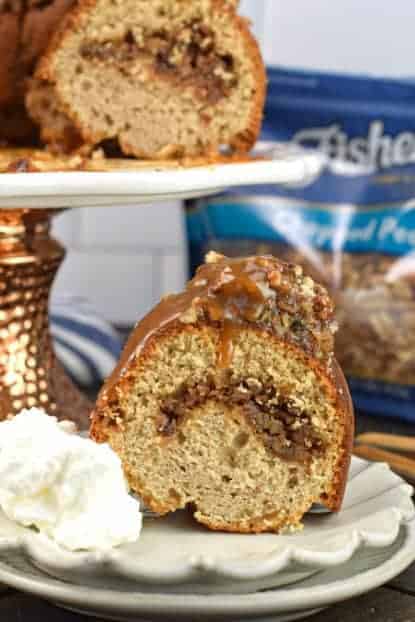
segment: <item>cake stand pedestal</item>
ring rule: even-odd
[[[65,252],[61,244],[50,236],[51,219],[59,210],[0,209],[0,420],[19,412],[22,408],[41,407],[51,414],[74,420],[78,424],[85,425],[91,406],[89,402],[75,387],[66,375],[57,360],[53,349],[48,320],[48,304],[51,287],[60,264],[64,258]]]
[[[5,172],[0,174],[0,420],[16,414],[24,408],[41,407],[51,415],[75,421],[82,428],[87,427],[91,404],[74,386],[58,363],[53,349],[48,320],[48,304],[53,281],[65,254],[64,247],[49,235],[53,216],[67,208],[100,205],[128,205],[160,200],[188,199],[221,191],[231,187],[252,184],[307,184],[320,173],[324,163],[319,156],[296,151],[268,143],[262,147],[260,160],[211,164],[150,163],[117,160],[113,171],[107,162],[105,171],[77,170],[58,171],[53,169],[53,161],[47,160],[49,170],[40,172],[19,172],[32,169],[19,155],[17,166],[7,164],[7,154],[0,153],[0,162],[5,160]]]

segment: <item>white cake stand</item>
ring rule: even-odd
[[[324,163],[321,156],[270,143],[262,143],[256,152],[262,159],[250,161],[209,164],[157,163],[153,164],[119,160],[111,171],[72,170],[35,172],[18,156],[9,168],[12,172],[0,173],[0,420],[25,408],[38,406],[61,418],[69,418],[83,425],[92,405],[78,391],[64,373],[57,361],[53,350],[48,323],[48,302],[52,284],[65,252],[62,246],[50,236],[51,218],[64,209],[118,204],[130,205],[153,201],[177,199],[188,199],[219,192],[236,186],[258,184],[282,184],[307,185],[321,172]]]

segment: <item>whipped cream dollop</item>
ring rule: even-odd
[[[89,439],[78,436],[73,425],[67,422],[60,422],[38,409],[24,410],[14,418],[0,423],[0,506],[8,518],[28,527],[33,526],[68,550],[105,550],[122,544],[136,541],[141,531],[142,519],[138,502],[129,495],[120,460],[107,444],[98,444]]]

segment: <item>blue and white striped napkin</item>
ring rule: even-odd
[[[106,377],[111,373],[120,355],[122,346],[121,339],[116,330],[106,321],[99,316],[85,299],[67,296],[53,299],[51,305],[51,332],[57,357],[64,367],[66,371],[75,383],[84,388],[92,387],[101,384]]]

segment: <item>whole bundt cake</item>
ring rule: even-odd
[[[38,67],[34,88],[53,98],[53,104],[43,111],[37,95],[26,100],[30,113],[41,126],[43,138],[48,141],[56,140],[61,130],[71,122],[85,143],[93,145],[106,140],[117,140],[123,153],[137,157],[158,158],[181,155],[192,156],[215,152],[224,146],[238,152],[247,152],[256,141],[260,129],[265,93],[265,70],[257,44],[250,31],[247,21],[236,14],[237,1],[232,0],[80,0],[79,5],[69,13],[53,38]],[[51,112],[53,126],[50,132]]]
[[[36,63],[46,48],[50,38],[62,17],[74,3],[74,0],[0,0],[0,138],[10,141],[29,142],[35,137],[35,128],[27,116],[24,104],[24,98]]]
[[[188,506],[193,510],[195,518],[212,529],[240,532],[279,531],[300,526],[302,517],[313,503],[320,503],[335,511],[341,506],[350,458],[353,430],[353,411],[345,379],[333,356],[333,336],[336,328],[333,318],[333,304],[325,289],[303,274],[301,267],[267,256],[231,260],[212,252],[183,293],[166,297],[134,330],[117,367],[102,389],[92,416],[91,435],[97,442],[108,442],[121,457],[130,486],[153,511],[163,514]]]

